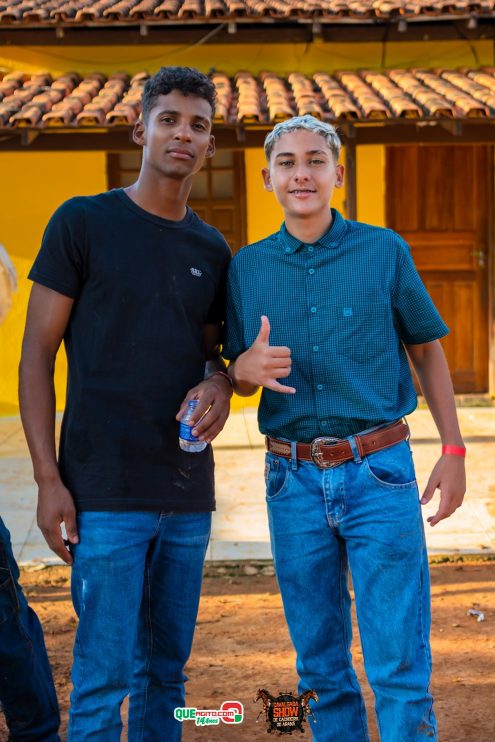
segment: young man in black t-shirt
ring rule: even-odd
[[[51,549],[72,566],[72,595],[79,622],[75,644],[69,732],[71,742],[121,740],[120,704],[130,691],[129,740],[181,739],[181,724],[174,719],[174,708],[184,706],[184,666],[190,652],[214,501],[212,447],[194,455],[179,449],[177,422],[189,398],[197,397],[196,431],[208,444],[221,430],[228,415],[231,390],[219,353],[220,333],[224,315],[224,283],[231,252],[221,234],[201,221],[186,205],[193,176],[215,151],[211,130],[215,101],[215,89],[206,76],[189,68],[163,68],[145,85],[142,120],[135,126],[134,141],[144,149],[139,180],[128,188],[69,200],[52,216],[30,276],[34,283],[29,306],[20,372],[21,413],[39,489],[38,522]],[[63,338],[69,366],[66,408],[63,421],[58,464],[55,453],[53,371],[55,356]],[[65,544],[59,527],[64,521],[69,547]]]

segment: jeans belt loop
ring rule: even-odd
[[[291,470],[293,471],[297,471],[298,467],[297,450],[297,442],[292,441],[290,445],[291,445]]]
[[[350,445],[354,457],[354,461],[357,465],[362,463],[362,457],[361,457],[358,445],[356,441],[356,436],[349,436],[347,439]]]

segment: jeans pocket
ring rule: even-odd
[[[416,487],[416,479],[412,455],[407,441],[403,441],[399,443],[387,448],[369,455],[362,460],[370,477],[381,486],[394,489]]]
[[[290,478],[290,460],[277,457],[267,452],[266,457],[265,471],[266,493],[266,499],[271,500],[281,495],[287,488]]]

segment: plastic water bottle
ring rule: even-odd
[[[198,439],[198,437],[192,434],[192,427],[189,422],[198,404],[198,399],[193,399],[188,401],[188,405],[186,411],[180,423],[179,440],[180,448],[185,451],[195,453],[206,449],[207,443]]]

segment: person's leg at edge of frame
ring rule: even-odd
[[[346,514],[342,521],[342,532],[346,540],[352,577],[366,673],[374,693],[378,725],[382,742],[436,742],[437,733],[432,697],[430,693],[431,657],[429,642],[430,618],[429,573],[419,499],[409,442],[404,441],[355,463],[346,464],[345,494],[346,500]]]
[[[78,515],[79,543],[73,547],[74,563],[72,570],[72,598],[79,620],[74,647],[73,682],[69,720],[68,742],[120,742],[122,727],[120,707],[131,686],[137,629],[142,598],[147,552],[159,529],[160,513],[146,512],[83,512]]]
[[[347,562],[344,544],[335,532],[332,521],[326,510],[323,472],[310,462],[299,462],[296,471],[288,460],[266,454],[267,502],[271,540],[276,573],[282,597],[289,632],[297,654],[297,670],[300,676],[299,691],[314,689],[319,697],[319,702],[310,702],[316,721],[308,717],[315,742],[328,742],[339,739],[343,742],[369,742],[365,709],[358,681],[352,666],[350,647],[352,632],[350,616],[350,598],[347,585]]]
[[[181,739],[182,723],[174,719],[174,709],[185,706],[184,684],[187,679],[184,673],[184,667],[190,654],[199,604],[205,554],[209,540],[211,524],[211,512],[198,513],[163,513],[160,522],[160,529],[149,553],[144,600],[142,605],[136,653],[134,682],[131,691],[129,710],[129,742],[154,742],[159,739],[175,742]]]
[[[13,555],[9,532],[0,517],[0,665],[2,669],[0,676],[0,699],[10,733],[9,739],[13,742],[59,742],[58,730],[60,719],[56,695],[40,622],[34,611],[29,607],[19,582],[19,570]]]

